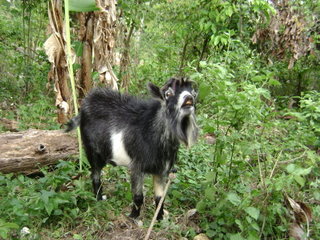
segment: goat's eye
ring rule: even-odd
[[[172,96],[174,96],[174,93],[172,88],[169,88],[165,93],[165,98],[167,99]]]

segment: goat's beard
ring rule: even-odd
[[[178,139],[182,142],[188,147],[190,147],[196,142],[198,135],[199,129],[196,123],[196,120],[195,115],[193,112],[189,114],[181,114],[179,115],[177,120],[176,131]]]
[[[161,131],[162,141],[165,142],[164,139],[175,139],[181,143],[185,144],[188,148],[192,146],[196,141],[198,136],[199,129],[196,123],[196,119],[195,115],[194,110],[183,110],[179,112],[169,112],[167,108],[165,111],[161,111],[157,117],[157,119],[155,127]],[[165,117],[167,121],[165,123],[162,118]]]

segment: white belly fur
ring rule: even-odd
[[[114,133],[111,135],[112,153],[112,160],[116,165],[121,166],[129,166],[131,162],[131,158],[128,155],[124,145],[123,138],[123,133],[121,132],[117,132],[119,133]]]

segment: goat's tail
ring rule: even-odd
[[[80,114],[70,120],[66,125],[67,129],[66,127],[65,132],[69,132],[71,131],[80,125]]]

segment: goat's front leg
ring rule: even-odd
[[[129,216],[132,218],[138,218],[140,214],[141,207],[143,203],[144,199],[143,192],[143,188],[144,174],[141,172],[134,172],[134,170],[131,174],[131,185],[133,197],[133,205],[131,213]]]
[[[158,206],[162,196],[164,195],[164,191],[167,178],[167,176],[165,175],[154,175],[153,178],[153,183],[154,187],[155,197],[156,209]],[[163,208],[163,203],[158,214],[157,219],[158,220],[162,220],[163,218],[164,211]]]

